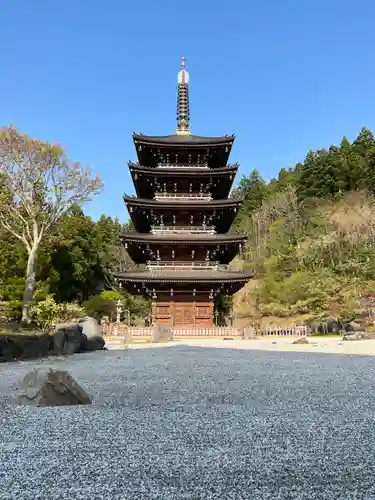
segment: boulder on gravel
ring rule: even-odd
[[[82,324],[66,324],[64,325],[57,325],[55,332],[53,336],[53,351],[55,355],[69,355],[80,352],[84,339],[82,332]]]
[[[42,406],[82,405],[87,404],[91,404],[91,398],[86,392],[73,378],[68,372],[60,370],[54,370],[50,368],[40,368],[28,373],[23,379],[17,399],[19,404],[23,405]]]
[[[89,317],[85,317],[78,322],[82,327],[82,331],[83,339],[81,347],[81,351],[88,351],[101,350],[105,347],[105,342],[102,333],[101,327],[95,318]]]
[[[5,361],[11,361],[15,359],[16,359],[16,346],[12,343],[9,335],[5,336],[0,336],[0,361],[4,362]]]
[[[152,343],[156,343],[169,341],[173,339],[173,334],[171,328],[167,325],[162,325],[158,324],[160,325],[155,325],[152,330]]]
[[[92,317],[87,316],[79,320],[78,322],[82,327],[82,333],[83,333],[89,338],[97,336],[101,336],[101,329],[100,325],[96,319]]]
[[[293,340],[293,344],[309,344],[309,342],[307,338],[306,337],[302,337],[300,338],[299,338],[294,341]]]
[[[345,331],[349,333],[356,332],[361,332],[363,331],[363,327],[360,323],[353,321],[352,321],[345,326]]]
[[[52,344],[50,335],[46,333],[37,331],[30,335],[14,335],[11,340],[20,352],[19,359],[27,359],[40,358],[48,355],[51,349]]]
[[[127,328],[122,338],[122,345],[126,348],[128,348],[132,343],[133,345],[133,337],[129,328]]]
[[[18,359],[32,359],[39,358],[49,355],[51,348],[51,336],[46,333],[36,331],[26,334],[14,332],[0,336],[0,361],[10,361]]]
[[[98,337],[93,337],[84,339],[81,349],[83,352],[88,351],[103,350],[105,346],[105,341],[103,337],[101,336],[96,336]]]
[[[343,335],[342,341],[357,341],[365,339],[367,338],[366,332],[362,331],[358,331],[356,332],[349,332]]]
[[[245,327],[243,331],[243,338],[244,340],[248,340],[255,339],[256,337],[256,332],[255,328],[251,327]]]

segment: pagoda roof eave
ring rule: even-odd
[[[140,143],[150,145],[161,145],[177,147],[195,146],[200,147],[208,146],[209,147],[233,144],[235,138],[234,134],[229,136],[215,137],[209,137],[190,135],[178,135],[156,136],[149,136],[141,134],[133,133],[133,141],[136,143]]]
[[[194,202],[190,201],[162,201],[151,199],[146,199],[124,195],[123,198],[126,204],[134,205],[138,206],[154,208],[158,208],[163,210],[177,208],[203,209],[239,207],[243,200],[226,199],[222,199],[206,201],[198,201]]]
[[[238,243],[243,243],[246,239],[246,235],[228,234],[201,234],[203,235],[195,234],[184,234],[178,233],[167,235],[145,233],[128,232],[122,234],[121,237],[124,241],[136,243],[157,243],[164,244],[162,243],[185,244],[199,244],[203,243],[217,245],[215,244]]]
[[[255,274],[253,270],[249,271],[197,271],[193,273],[190,271],[161,270],[159,271],[147,271],[116,273],[115,277],[120,281],[143,284],[148,283],[230,283],[247,283]]]
[[[186,176],[198,176],[226,175],[235,174],[239,168],[239,164],[229,165],[221,168],[195,167],[177,167],[173,168],[157,167],[147,167],[141,166],[136,163],[129,162],[128,165],[130,170],[136,171],[136,172],[148,174],[153,176],[158,175],[165,175],[169,176],[174,177],[181,175]]]

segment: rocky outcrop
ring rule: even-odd
[[[71,355],[77,353],[104,349],[105,343],[104,339],[100,331],[100,327],[94,318],[85,318],[78,323],[57,325],[55,332],[51,335],[41,332],[25,332],[21,330],[11,331],[0,336],[0,362],[17,360],[41,358],[50,355]]]
[[[155,325],[152,330],[152,343],[166,342],[172,340],[173,338],[173,334],[171,329],[169,326],[158,324],[160,325]]]
[[[50,354],[52,349],[52,339],[50,335],[42,332],[35,332],[28,334],[13,332],[8,333],[0,336],[0,361],[12,361],[18,359],[22,360],[39,358],[44,357]]]
[[[348,332],[359,332],[363,331],[363,325],[358,322],[352,321],[345,326],[345,331]]]
[[[309,342],[307,338],[306,337],[302,337],[300,338],[299,338],[294,341],[293,340],[293,344],[309,344]]]
[[[86,317],[79,321],[79,324],[82,328],[82,338],[81,351],[88,351],[101,350],[105,347],[105,342],[102,333],[101,327],[95,318]]]
[[[17,398],[18,403],[22,405],[43,406],[81,405],[92,403],[90,396],[86,392],[73,378],[68,372],[60,370],[54,370],[50,368],[39,368],[27,374],[23,380]]]
[[[342,340],[345,341],[357,341],[367,339],[368,337],[365,331],[351,331],[344,334]]]
[[[100,326],[96,319],[89,317],[85,317],[77,323],[57,326],[53,336],[54,342],[54,353],[59,355],[64,354],[70,355],[75,353],[98,350],[102,350],[105,346],[105,342],[101,332]]]
[[[254,327],[245,327],[243,331],[243,339],[245,340],[249,340],[256,339],[256,331]]]
[[[81,347],[84,341],[84,338],[82,332],[82,325],[78,324],[67,324],[63,325],[58,325],[53,335],[53,351],[55,355],[71,355],[75,353],[81,352]]]

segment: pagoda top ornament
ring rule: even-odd
[[[188,86],[189,82],[189,74],[185,68],[185,57],[182,57],[181,66],[181,70],[179,71],[177,81],[178,81],[177,102],[177,124],[176,135],[189,136],[191,135],[190,124],[190,115],[189,94],[189,90]]]
[[[189,74],[185,68],[185,58],[183,55],[181,63],[181,69],[179,73],[178,74],[178,84],[188,84],[189,82]]]

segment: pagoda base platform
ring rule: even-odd
[[[207,300],[191,300],[187,299],[183,300],[179,299],[175,301],[172,296],[170,300],[166,299],[158,301],[154,301],[152,304],[152,323],[168,325],[172,327],[212,327],[214,324],[214,302]]]

